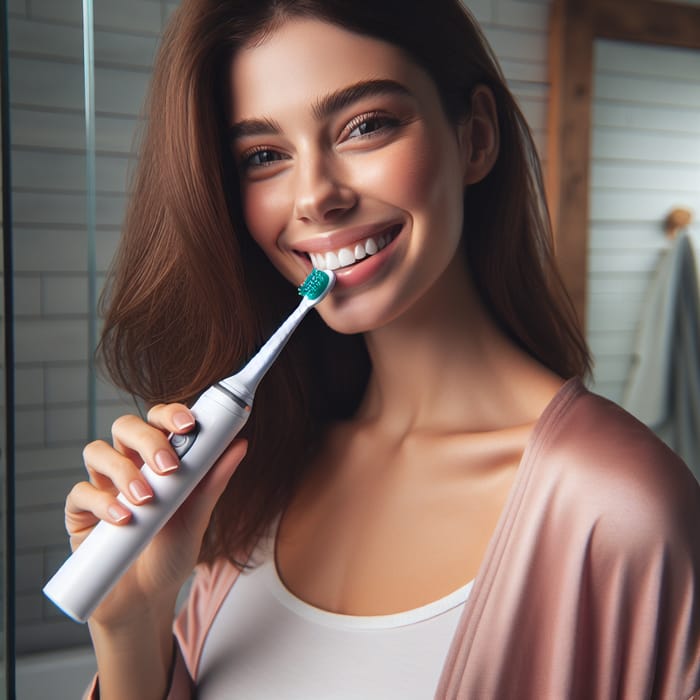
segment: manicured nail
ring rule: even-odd
[[[188,414],[184,412],[179,412],[173,415],[173,421],[175,425],[178,430],[185,430],[189,429],[193,427],[195,423],[193,418]]]
[[[173,471],[179,466],[176,458],[169,450],[162,449],[157,452],[154,457],[156,465],[157,465],[161,473],[167,473]]]
[[[130,513],[127,509],[119,504],[113,504],[108,507],[108,514],[112,521],[116,523],[122,522],[129,517]]]
[[[140,503],[141,503],[152,498],[153,493],[149,486],[148,486],[139,480],[134,480],[129,485],[129,490],[134,499]]]

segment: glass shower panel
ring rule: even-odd
[[[5,274],[6,246],[6,230],[11,214],[7,210],[11,208],[8,147],[9,143],[9,106],[8,101],[9,89],[7,67],[8,63],[7,42],[7,8],[4,0],[0,4],[0,127],[2,151],[2,165],[0,169],[0,190],[2,194],[2,203],[0,207],[0,248],[2,252],[0,259],[0,313],[2,317],[0,324],[0,543],[0,554],[2,561],[0,568],[0,698],[11,697],[15,689],[14,674],[14,658],[13,607],[7,604],[13,589],[14,575],[14,558],[11,551],[13,506],[12,501],[13,490],[6,488],[8,455],[12,445],[8,443],[7,419],[9,414],[6,403],[7,389],[12,387],[12,378],[7,379],[8,363],[5,351],[6,341],[12,338],[12,318],[5,305],[5,287],[7,280]]]
[[[82,20],[79,2],[13,1],[10,5],[9,19],[11,151],[12,163],[16,409],[16,636],[18,657],[88,643],[87,630],[65,619],[40,593],[44,582],[69,551],[63,524],[63,502],[71,484],[84,477],[80,453],[88,435],[87,371],[88,367],[87,242]]]
[[[16,383],[16,597],[15,602],[17,651],[24,668],[39,654],[76,647],[89,650],[88,629],[67,619],[44,598],[40,589],[69,553],[63,522],[63,502],[72,484],[86,477],[80,454],[87,440],[109,436],[113,418],[136,408],[131,400],[116,391],[96,373],[90,357],[100,328],[95,306],[118,240],[127,198],[128,173],[135,160],[133,147],[153,58],[165,22],[177,3],[166,0],[93,0],[58,2],[54,0],[8,0],[9,103],[13,205],[15,377]],[[85,46],[94,58],[83,61]]]

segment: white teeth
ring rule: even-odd
[[[342,267],[348,266],[354,263],[356,259],[352,251],[346,248],[343,248],[338,251],[339,266]]]
[[[325,261],[326,269],[333,270],[338,269],[341,265],[337,255],[333,252],[328,252],[325,257]]]
[[[382,234],[376,238],[370,237],[365,240],[354,245],[354,248],[347,247],[325,253],[310,253],[309,257],[314,267],[321,270],[335,270],[340,268],[347,267],[364,258],[375,254],[386,246],[392,239],[391,234]]]

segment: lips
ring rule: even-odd
[[[350,244],[338,248],[325,251],[311,252],[307,254],[314,267],[321,270],[336,270],[349,267],[366,258],[374,255],[384,248],[395,239],[401,229],[401,225],[395,225],[377,234],[369,236]]]

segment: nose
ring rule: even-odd
[[[295,217],[300,221],[307,223],[329,223],[338,219],[356,206],[358,197],[355,189],[344,174],[342,166],[334,161],[332,154],[317,153],[301,159],[297,168],[295,202]]]

